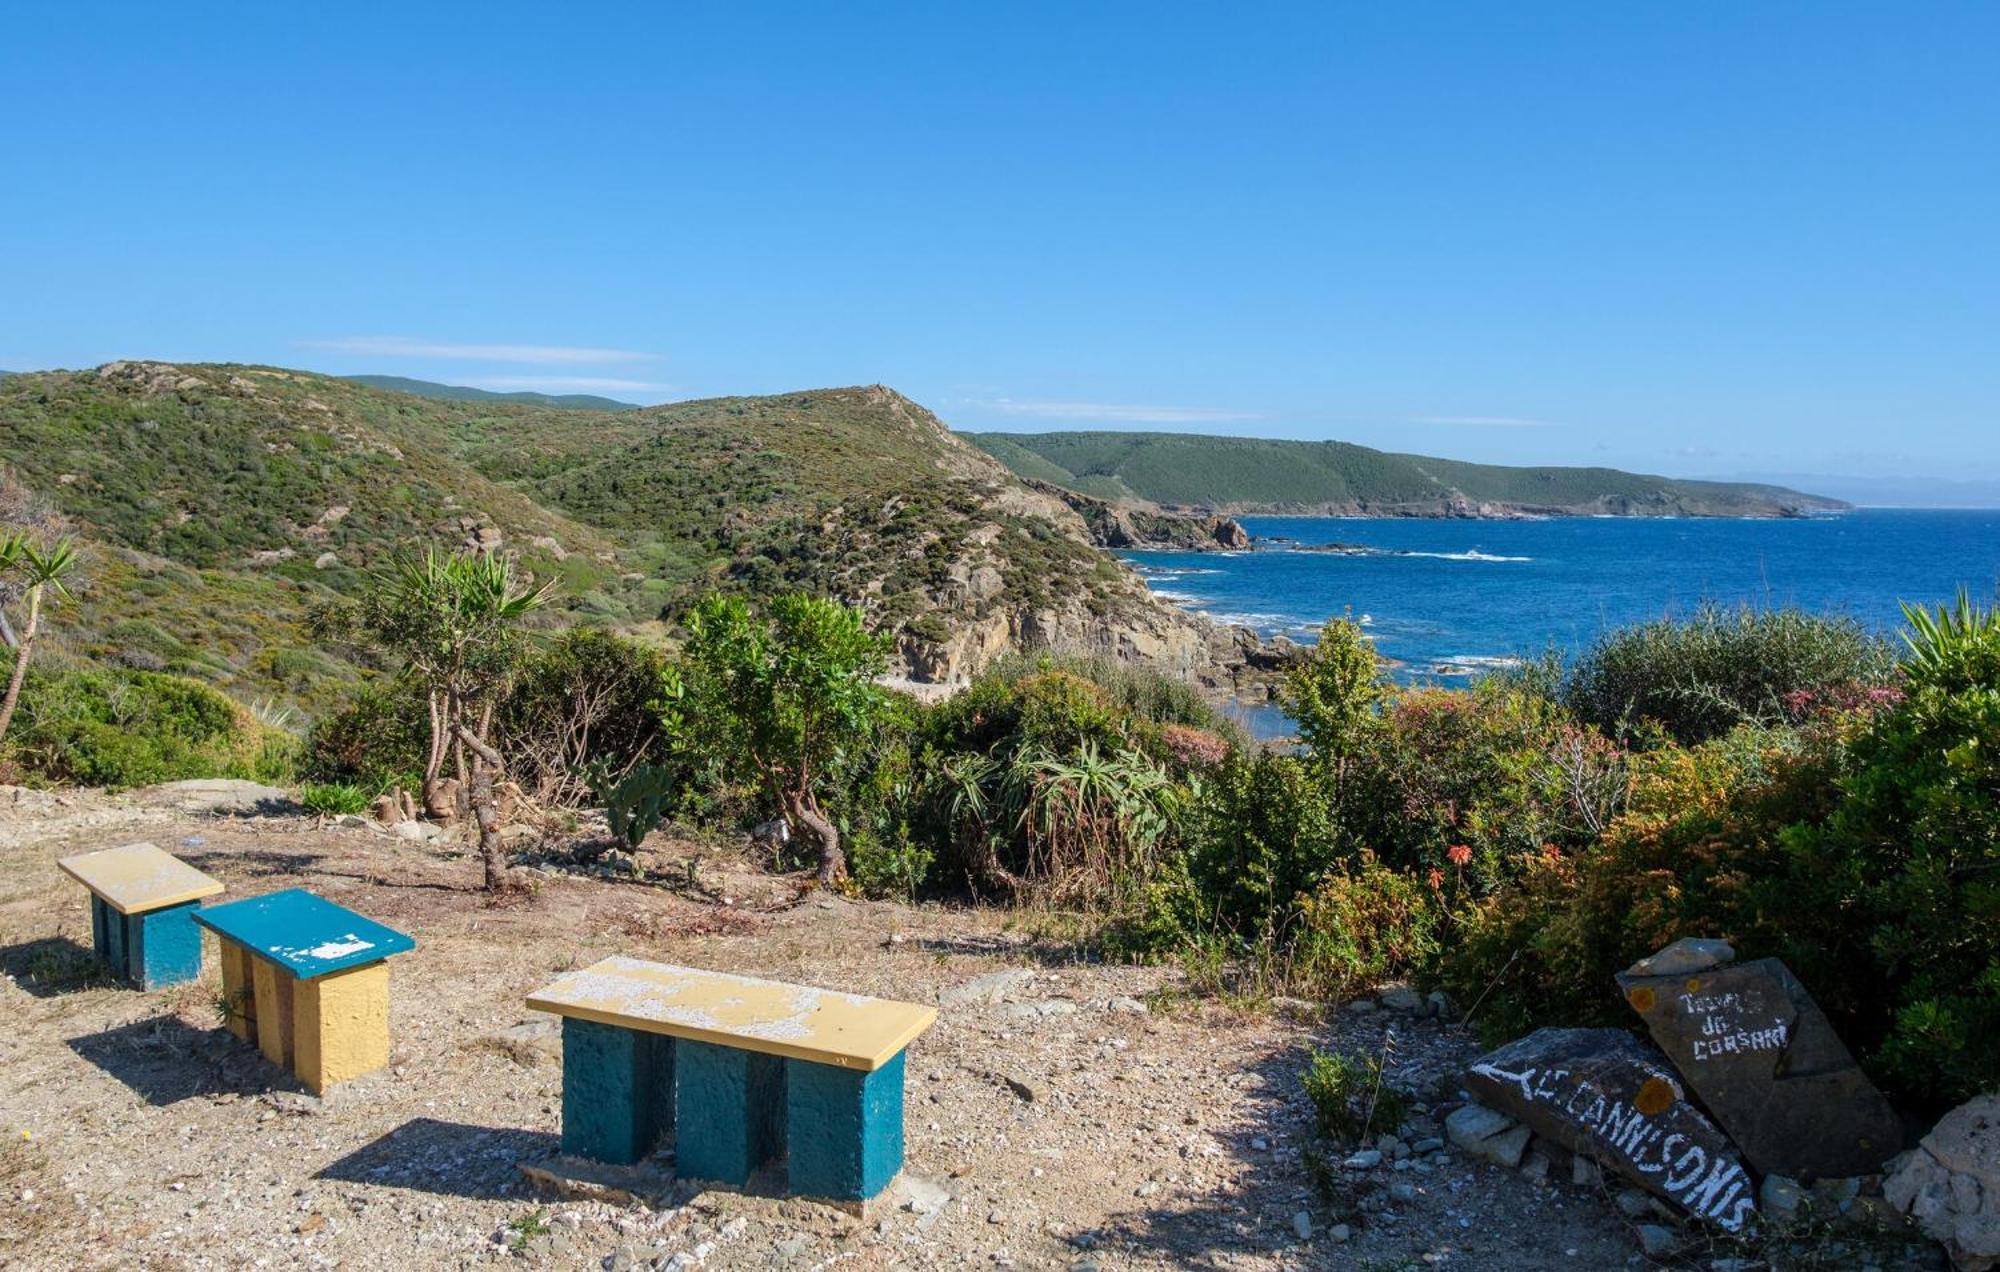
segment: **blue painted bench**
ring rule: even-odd
[[[783,1163],[787,1190],[796,1195],[852,1205],[880,1194],[902,1169],[904,1050],[936,1020],[930,1007],[614,956],[563,977],[527,998],[527,1006],[563,1016],[563,1153],[622,1165],[640,1160],[671,1130],[678,1176],[741,1187],[762,1169]]]
[[[201,940],[192,918],[204,898],[223,892],[225,885],[147,842],[62,858],[57,866],[90,890],[94,952],[119,976],[144,989],[151,990],[197,979],[201,971]]]
[[[334,1084],[386,1066],[389,1059],[389,985],[387,957],[415,948],[412,938],[308,892],[295,888],[204,909],[193,918],[218,936],[229,1028],[276,1064],[291,1069],[308,1089],[318,1094]]]

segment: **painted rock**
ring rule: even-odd
[[[1873,1175],[1902,1147],[1903,1131],[1899,1117],[1858,1066],[1816,1003],[1784,964],[1772,958],[1680,975],[1643,975],[1654,956],[1617,977],[1622,992],[1710,1114],[1727,1130],[1743,1155],[1759,1173],[1809,1179]]]
[[[1467,1087],[1479,1102],[1516,1118],[1538,1133],[1578,1154],[1622,1173],[1648,1191],[1700,1218],[1731,1232],[1740,1230],[1756,1211],[1756,1189],[1726,1135],[1691,1103],[1677,1077],[1658,1050],[1622,1030],[1545,1028],[1475,1060],[1466,1076]]]

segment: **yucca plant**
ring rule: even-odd
[[[1961,586],[1950,608],[1940,604],[1934,610],[1905,603],[1901,607],[1909,628],[1900,635],[1907,649],[1904,665],[1905,675],[1914,683],[1929,685],[1948,692],[1994,683],[2000,674],[2000,608],[1982,608],[1973,602],[1968,591]]]
[[[69,597],[68,579],[79,565],[73,538],[63,537],[45,547],[23,531],[0,536],[0,636],[15,652],[14,662],[4,696],[0,701],[0,740],[4,740],[12,721],[45,606]],[[6,618],[4,605],[17,599],[26,601],[25,621],[17,634]]]

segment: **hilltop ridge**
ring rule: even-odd
[[[1143,500],[1163,506],[1225,515],[1284,514],[1446,517],[1500,517],[1573,515],[1790,517],[1846,509],[1844,502],[1770,485],[1677,479],[1592,467],[1518,467],[1487,465],[1389,452],[1344,442],[1276,440],[1172,433],[1071,431],[1033,434],[976,432],[965,436],[1020,475],[1106,500]]]
[[[356,655],[313,640],[307,623],[314,609],[356,590],[391,551],[418,542],[501,548],[564,586],[559,622],[595,624],[666,639],[685,605],[712,588],[762,595],[799,587],[858,605],[894,640],[896,670],[917,682],[959,682],[1006,650],[1045,647],[1145,662],[1218,689],[1234,688],[1255,640],[1155,599],[1131,570],[1092,543],[1085,521],[1062,499],[1025,483],[918,404],[881,385],[702,400],[614,412],[508,400],[442,400],[277,367],[123,361],[84,371],[26,373],[0,379],[0,460],[15,498],[43,503],[83,533],[92,560],[87,586],[62,636],[74,655],[196,675],[248,699],[267,697],[313,710],[365,672]]]

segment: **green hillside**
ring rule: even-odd
[[[391,551],[419,542],[499,546],[565,586],[556,620],[664,634],[691,598],[714,587],[757,593],[798,586],[859,603],[896,636],[909,667],[955,672],[992,642],[983,636],[970,655],[948,644],[963,630],[983,624],[1003,642],[1035,612],[1040,629],[1110,628],[1127,619],[1191,623],[1150,598],[1134,576],[1088,542],[1081,520],[1056,497],[1032,489],[909,400],[879,386],[700,401],[618,412],[567,410],[531,402],[436,399],[275,367],[120,362],[89,371],[15,374],[0,380],[0,471],[15,503],[48,506],[82,534],[90,563],[78,603],[56,623],[56,642],[74,655],[198,675],[247,702],[264,696],[316,710],[362,671],[305,635],[314,608],[354,591]]]
[[[1023,477],[1050,482],[1102,498],[1135,499],[1235,514],[1265,512],[1440,516],[1495,516],[1535,514],[1742,516],[1786,516],[1845,507],[1842,503],[1772,486],[1673,479],[1601,468],[1505,467],[1390,453],[1342,442],[1306,442],[1178,434],[1079,431],[1038,434],[970,433],[968,438]]]
[[[589,394],[547,394],[529,391],[500,392],[387,375],[357,375],[342,378],[372,387],[445,400],[484,402],[506,402],[582,410],[622,411],[639,409],[636,404]]]

